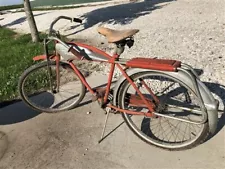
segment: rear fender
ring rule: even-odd
[[[197,84],[199,88],[204,104],[207,110],[208,120],[210,129],[210,133],[212,134],[216,131],[218,119],[218,102],[216,101],[211,93],[207,87],[201,81],[197,79]],[[131,68],[132,69],[127,69],[126,72],[129,75],[127,76],[131,76],[137,73],[150,72],[158,72],[163,73],[167,75],[169,75],[177,79],[178,79],[186,84],[194,91],[195,91],[194,86],[191,79],[188,75],[181,71],[176,72],[158,71],[151,70],[147,69]],[[118,94],[121,86],[126,79],[124,76],[121,76],[115,85],[113,93],[114,97],[113,102],[114,105],[118,105]]]

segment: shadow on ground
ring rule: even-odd
[[[176,1],[174,0],[144,0],[146,1],[137,2],[133,3],[121,4],[102,8],[94,10],[90,12],[83,14],[80,18],[84,20],[86,19],[86,21],[83,25],[83,29],[77,31],[67,35],[65,36],[69,36],[75,34],[91,27],[99,23],[106,24],[118,24],[125,25],[130,23],[135,19],[142,16],[146,15],[150,13],[154,10],[159,9],[168,4],[157,6],[161,3],[169,2],[172,1]],[[75,25],[77,26],[73,26],[69,29],[74,29],[80,26]]]
[[[13,26],[19,24],[20,24],[26,21],[26,16],[24,17],[22,17],[13,21],[12,22],[5,25],[2,25],[6,27],[9,26]],[[43,15],[48,13],[49,12],[45,12],[43,13],[35,14],[34,17],[37,16]]]
[[[207,82],[203,82],[214,96],[215,99],[219,99],[220,104],[219,106],[219,110],[218,112],[219,116],[217,129],[215,133],[215,135],[220,132],[225,125],[225,86],[221,85],[222,84]],[[195,69],[195,70],[200,77],[204,72],[202,69]]]
[[[20,101],[15,101],[17,102],[12,102],[12,104],[8,103],[10,104],[2,105],[2,108],[0,108],[0,125],[6,125],[13,124],[25,121],[30,119],[42,113],[37,111],[36,111],[27,106],[24,102]],[[49,107],[54,103],[54,99],[56,99],[51,95],[53,94],[44,93],[42,93],[38,95],[33,97],[32,99],[33,103],[37,103],[40,102],[40,104],[44,107]],[[88,97],[81,102],[77,107],[80,107],[88,104],[92,102],[92,98],[90,94],[89,93],[89,97]],[[94,89],[94,90],[98,88],[102,88],[106,86],[108,84],[103,84],[92,89]],[[114,83],[115,83],[115,81],[111,82]],[[86,95],[88,92],[87,90],[87,92]]]
[[[21,101],[17,101],[17,102],[9,105],[2,108],[0,108],[0,125],[6,125],[13,124],[25,121],[30,119],[40,114],[41,112],[36,111],[29,107],[23,102]],[[31,99],[33,102],[34,103],[41,103],[41,106],[45,107],[49,107],[54,103],[54,99],[52,95],[47,93],[42,93],[38,95],[31,98]]]
[[[18,102],[16,103],[11,105],[0,109],[0,125],[5,125],[12,124],[25,121],[30,119],[40,114],[40,112],[35,111],[32,109],[28,107],[22,102]]]
[[[87,105],[93,102],[93,97],[92,99],[93,96],[88,92],[90,91],[86,91],[86,95],[84,99],[82,101],[76,108],[81,107],[85,105]],[[106,87],[108,83],[107,83],[100,85],[93,88],[93,90],[96,90],[106,88]],[[111,85],[113,86],[116,82],[116,80],[113,80]]]
[[[221,116],[219,117],[217,129],[215,135],[219,132],[221,131],[225,124],[225,112],[224,114],[225,108],[224,109],[225,103],[225,86],[215,83],[204,82],[204,84],[208,87],[211,92],[219,98],[220,104],[223,104],[221,105],[220,106],[219,113]]]
[[[22,102],[17,102],[13,104],[0,109],[0,125],[5,125],[12,124],[28,120],[40,114],[40,112],[35,111],[32,109],[28,107]],[[220,132],[223,128],[225,124],[225,112],[224,114],[225,108],[225,86],[215,83],[205,82],[204,83],[214,95],[217,99],[219,99],[221,105],[220,105],[218,125],[217,128],[215,135]],[[90,94],[76,107],[80,107],[88,104],[92,102],[92,98]],[[101,88],[105,87],[107,84],[104,84],[94,88],[94,89]],[[201,73],[202,75],[202,71],[200,70],[196,70],[200,76]],[[53,101],[50,102],[51,98],[48,99],[49,102],[50,105],[51,103],[52,105]],[[117,81],[113,81],[114,84]]]

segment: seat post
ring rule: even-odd
[[[125,44],[120,44],[122,43],[116,44],[115,42],[114,50],[113,54],[116,55],[114,54],[119,55],[120,55],[124,52],[125,46]]]

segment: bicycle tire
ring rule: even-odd
[[[79,78],[73,71],[73,70],[69,64],[62,62],[59,63],[59,69],[63,71],[63,76],[61,77],[71,78],[72,82],[69,82],[69,80],[64,78],[63,80],[60,79],[60,83],[63,81],[62,83],[65,83],[61,86],[66,86],[65,89],[69,87],[67,86],[73,86],[73,84],[79,85],[79,91],[78,96],[71,92],[75,91],[71,89],[67,89],[70,90],[67,95],[71,97],[67,100],[63,101],[60,103],[56,103],[57,99],[59,99],[59,94],[61,98],[61,96],[58,91],[58,94],[50,92],[46,89],[48,85],[45,85],[49,83],[50,82],[47,82],[48,77],[48,73],[46,72],[45,67],[47,70],[49,64],[49,66],[51,69],[56,66],[56,62],[55,61],[51,61],[48,63],[45,61],[34,65],[30,67],[26,70],[24,72],[21,76],[19,80],[19,86],[18,84],[19,94],[21,98],[27,105],[33,109],[41,112],[52,113],[64,111],[69,110],[74,108],[81,102],[84,97],[86,92],[86,88],[85,87]],[[34,103],[34,100],[39,100],[39,98],[46,99],[45,103],[43,100],[44,108],[43,105],[37,105],[40,103]],[[29,80],[29,76],[31,80],[29,81],[27,86],[30,93],[27,96],[26,91],[27,89],[25,88],[27,79]],[[70,104],[64,107],[59,107],[68,102],[72,100],[69,100],[70,99],[77,99]],[[42,85],[40,91],[31,88],[39,85]],[[39,81],[38,85],[38,79],[42,79],[43,85]],[[62,93],[67,93],[64,91],[62,91]],[[37,75],[34,73],[38,72]],[[40,70],[42,70],[43,69],[42,73]],[[29,87],[30,85],[33,87]],[[69,76],[68,74],[69,71]],[[31,76],[33,75],[34,77]],[[74,97],[77,96],[76,98]]]
[[[141,130],[144,130],[142,126],[141,125],[141,129],[139,129],[132,118],[138,116],[136,115],[132,116],[122,112],[122,116],[126,123],[133,133],[139,137],[141,139],[149,144],[153,145],[160,148],[172,151],[183,150],[192,148],[202,143],[208,137],[209,133],[209,128],[208,121],[205,123],[201,125],[201,128],[199,132],[196,136],[192,141],[185,142],[181,142],[177,144],[162,141],[162,139],[157,138],[156,134],[153,134],[153,131],[150,131],[150,133],[146,134],[147,133]],[[137,73],[131,77],[132,78],[134,82],[138,79],[148,77],[163,77],[168,79],[177,83],[181,86],[182,90],[183,88],[185,89],[193,95],[198,102],[199,104],[199,99],[196,94],[196,93],[191,90],[191,88],[179,80],[174,77],[158,72],[145,72],[141,73]],[[123,109],[129,109],[124,105],[128,104],[129,100],[125,100],[126,94],[130,85],[130,83],[126,80],[121,86],[119,91],[118,98],[119,103],[118,101],[119,106]],[[145,123],[149,125],[149,128],[151,127],[151,123],[155,124],[154,123],[154,120],[161,119],[163,118],[159,117],[161,118],[146,118],[142,116],[143,120],[141,124],[142,125]],[[164,128],[162,126],[163,131],[164,133]],[[153,129],[146,129],[149,130],[153,130]],[[200,107],[199,105],[199,109],[201,110]],[[161,121],[160,124],[161,126]]]

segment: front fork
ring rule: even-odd
[[[49,54],[47,45],[48,41],[46,38],[44,41],[44,51],[46,56],[47,62],[47,66],[48,74],[50,89],[52,93],[57,93],[59,92],[60,78],[59,68],[60,64],[60,56],[58,55],[55,56],[56,66],[56,71],[55,69],[56,73],[55,71],[56,75],[56,81],[55,86],[53,80],[54,80],[53,77],[52,70],[49,63],[50,63],[51,59],[50,61],[50,56]]]
[[[55,57],[56,65],[56,69],[54,70],[56,75],[56,78],[54,78],[52,71],[53,73],[53,71],[50,66],[49,63],[50,59],[48,60],[47,61],[47,65],[49,80],[50,89],[52,93],[57,93],[59,92],[60,80],[60,70],[59,65],[60,67],[60,61],[59,56],[57,56]]]

